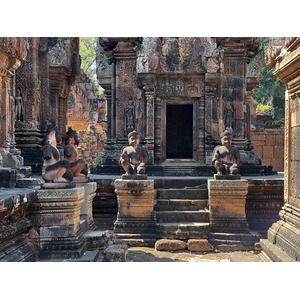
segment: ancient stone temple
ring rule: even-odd
[[[103,142],[106,138],[106,122],[105,118],[106,108],[106,102],[104,93],[100,94],[99,89],[85,73],[81,70],[80,76],[76,82],[72,87],[68,101],[67,122],[67,127],[71,127],[77,131],[80,143],[77,149],[80,157],[85,158],[88,165],[92,165],[96,164],[96,159],[98,155],[103,149]]]
[[[126,145],[128,133],[135,129],[141,133],[141,143],[145,145],[149,152],[148,174],[159,175],[187,175],[212,174],[211,159],[212,151],[219,142],[219,136],[226,128],[233,131],[233,144],[239,148],[244,163],[240,173],[264,172],[269,170],[261,165],[258,156],[251,152],[250,129],[250,109],[249,102],[252,96],[252,90],[258,83],[262,73],[263,55],[262,38],[152,38],[99,38],[97,58],[97,74],[100,85],[104,88],[107,101],[107,144],[105,150],[98,156],[97,165],[93,168],[92,173],[120,173],[118,162],[121,149]]]
[[[60,136],[65,136],[67,119],[66,114],[68,107],[69,90],[79,76],[80,72],[79,38],[59,38],[35,37],[33,38],[28,38],[28,52],[26,61],[20,66],[16,72],[15,87],[16,99],[22,109],[18,113],[16,117],[16,125],[15,134],[17,147],[21,150],[25,165],[30,166],[35,173],[40,171],[42,163],[42,157],[41,152],[43,137],[49,122],[57,126]]]
[[[299,128],[300,122],[299,115],[300,67],[300,38],[271,38],[269,50],[267,57],[267,65],[274,68],[273,74],[286,84],[285,117],[285,166],[284,205],[279,214],[280,220],[272,225],[268,231],[268,240],[261,240],[261,246],[271,259],[275,261],[300,261],[300,211],[299,188],[299,180],[300,176],[299,172]]]

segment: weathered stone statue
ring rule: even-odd
[[[145,165],[147,164],[148,160],[148,153],[147,149],[143,146],[139,145],[140,140],[140,136],[138,132],[134,131],[133,131],[128,135],[128,139],[130,146],[124,148],[121,155],[120,159],[120,163],[123,168],[126,172],[126,175],[130,175],[145,174],[146,170]]]
[[[216,146],[213,152],[212,161],[212,163],[215,167],[218,173],[218,175],[238,175],[239,171],[238,168],[242,163],[240,157],[239,151],[237,147],[231,145],[232,137],[232,133],[229,131],[225,130],[221,135],[221,139],[222,145],[220,146]]]
[[[79,145],[79,139],[76,130],[73,130],[72,127],[69,127],[65,138],[65,142],[66,146],[64,149],[64,155],[66,159],[70,162],[70,168],[74,176],[74,181],[87,181],[88,170],[86,167],[86,161],[83,159],[78,159],[78,153],[75,146]]]
[[[70,165],[69,161],[65,159],[60,160],[60,154],[56,146],[61,142],[61,138],[57,135],[57,128],[50,123],[48,125],[47,133],[45,139],[45,144],[42,149],[43,155],[43,161],[44,159],[42,170],[42,177],[46,183],[68,183],[68,180],[71,181],[73,180],[73,174],[69,169]]]

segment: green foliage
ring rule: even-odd
[[[277,77],[273,75],[273,69],[266,66],[265,61],[264,63],[263,70],[263,74],[260,82],[254,90],[254,96],[255,100],[259,103],[266,104],[271,104],[274,108],[274,122],[278,123],[284,121],[285,111],[284,104],[285,106],[285,84],[279,81]],[[264,38],[264,48],[265,54],[268,49],[269,42],[269,38]]]
[[[256,108],[256,112],[259,114],[266,114],[270,111],[271,107],[270,105],[265,105],[261,103],[259,103]]]
[[[97,38],[95,37],[80,37],[80,49],[81,63],[81,67],[84,71],[93,81],[94,82],[96,82],[96,58]]]

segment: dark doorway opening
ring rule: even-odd
[[[187,105],[167,105],[166,122],[166,159],[174,158],[185,159],[189,159],[193,158],[193,107],[192,103]]]

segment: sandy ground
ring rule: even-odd
[[[127,262],[262,262],[259,256],[252,251],[245,252],[243,251],[230,252],[214,253],[209,253],[191,252],[186,250],[178,251],[157,251],[153,248],[143,247],[132,247],[128,249]]]

